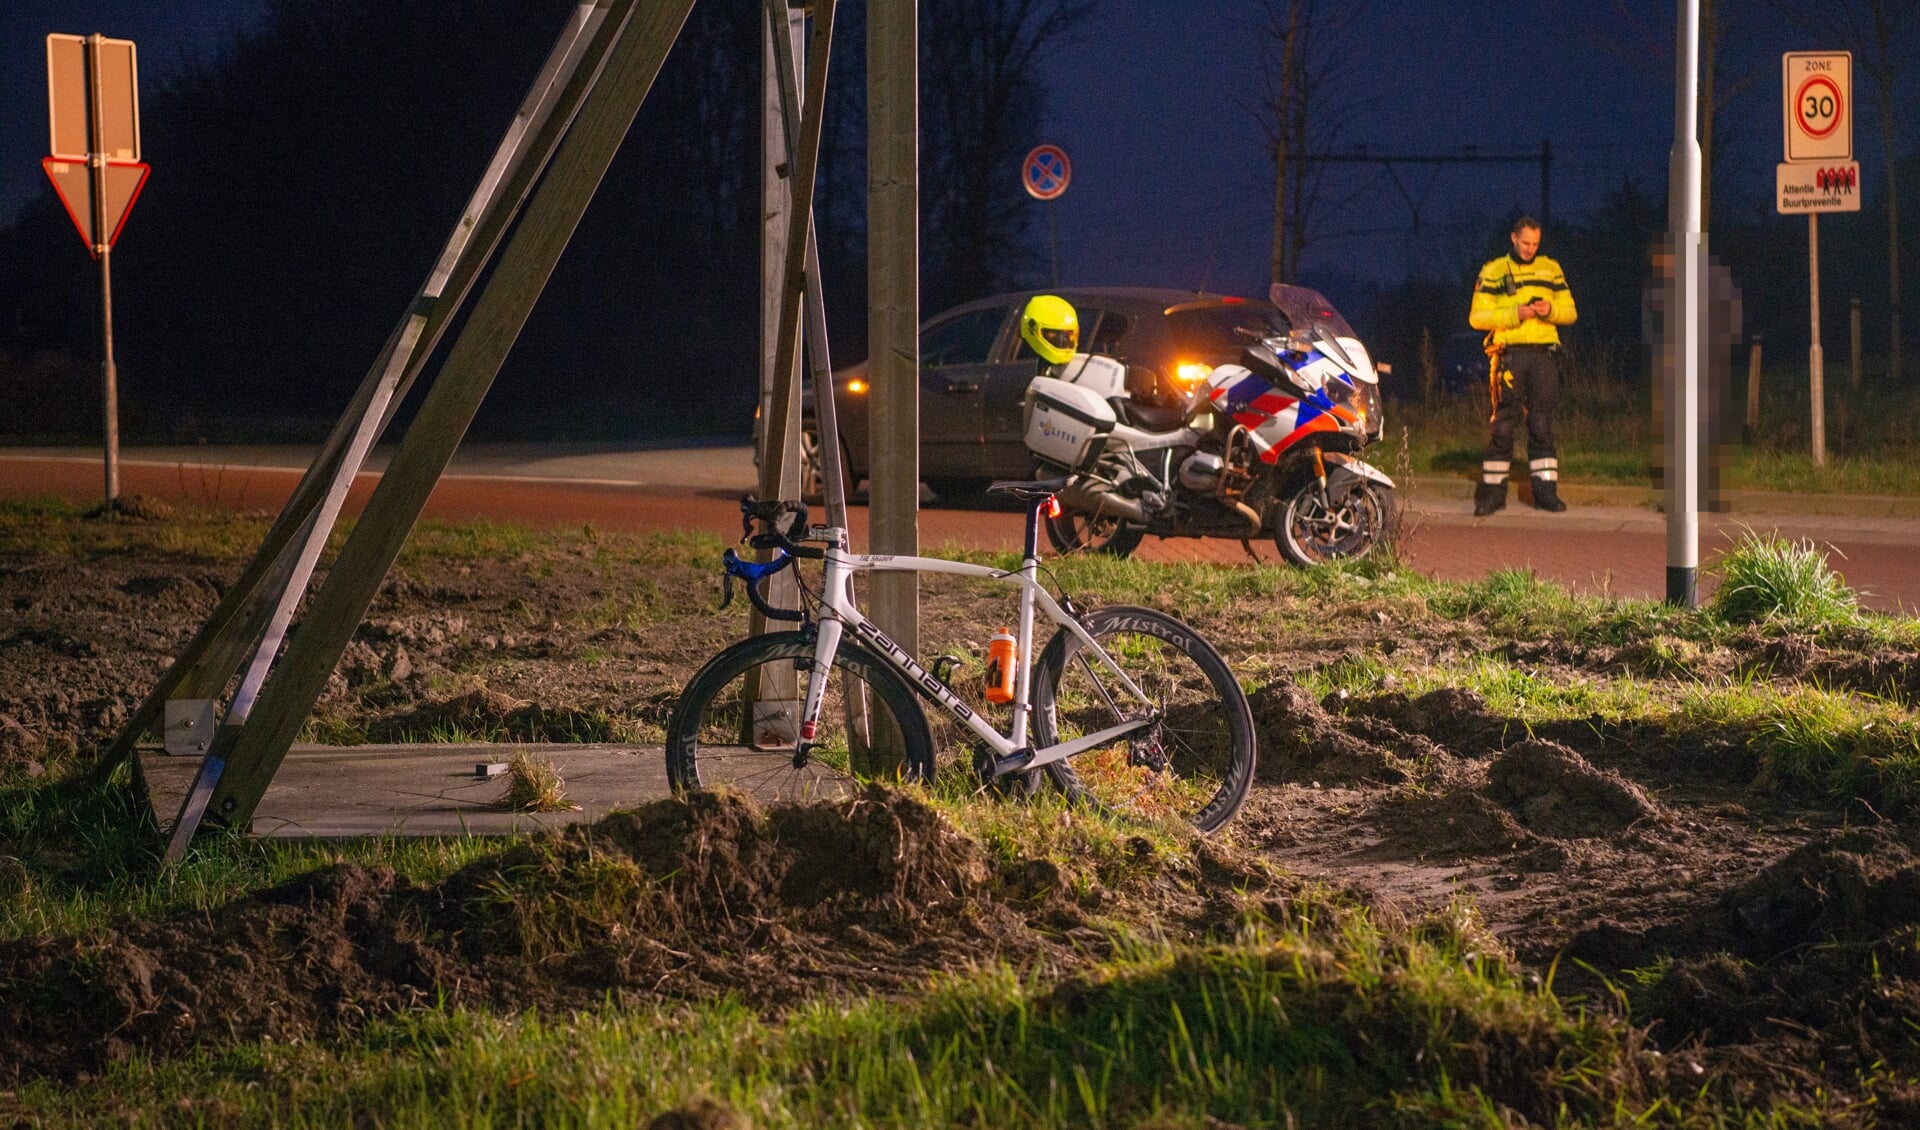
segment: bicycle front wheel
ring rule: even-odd
[[[859,779],[890,776],[929,780],[933,769],[933,744],[927,720],[911,689],[888,667],[849,640],[841,642],[829,678],[818,727],[811,742],[800,742],[800,714],[816,644],[798,631],[758,635],[733,645],[709,661],[686,685],[667,727],[666,766],[674,791],[730,786],[762,802],[839,799],[853,795]]]
[[[1255,774],[1255,734],[1249,703],[1223,658],[1207,641],[1179,619],[1144,607],[1110,606],[1088,613],[1081,624],[1148,698],[1135,697],[1079,638],[1064,628],[1057,632],[1042,654],[1034,673],[1035,745],[1037,749],[1137,719],[1152,718],[1152,725],[1133,736],[1046,766],[1066,795],[1107,811],[1150,820],[1178,817],[1209,833],[1223,827],[1242,807]]]

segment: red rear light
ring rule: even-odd
[[[1063,512],[1057,496],[1049,496],[1046,505],[1046,517],[1058,519]]]

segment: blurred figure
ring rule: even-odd
[[[1576,304],[1558,262],[1539,253],[1542,235],[1540,221],[1524,215],[1510,229],[1511,252],[1486,263],[1480,270],[1468,320],[1474,329],[1486,332],[1490,388],[1493,404],[1490,439],[1483,456],[1482,476],[1475,495],[1475,516],[1484,516],[1505,508],[1515,432],[1523,416],[1526,422],[1528,463],[1534,507],[1554,513],[1567,509],[1557,494],[1558,460],[1551,422],[1559,391],[1559,328],[1577,321]]]
[[[1707,306],[1702,329],[1707,338],[1705,368],[1700,377],[1698,424],[1700,506],[1710,513],[1730,510],[1729,496],[1733,450],[1728,440],[1733,378],[1732,353],[1743,341],[1744,316],[1741,291],[1727,267],[1710,254],[1705,259]],[[1651,466],[1655,490],[1664,493],[1667,472],[1666,413],[1670,384],[1676,373],[1673,322],[1668,315],[1673,293],[1674,256],[1664,241],[1652,251],[1650,273],[1642,294],[1643,341],[1649,349],[1653,376],[1653,405],[1654,423]]]

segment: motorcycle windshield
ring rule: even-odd
[[[1355,363],[1338,342],[1339,338],[1357,339],[1357,335],[1344,318],[1322,294],[1309,288],[1274,283],[1270,291],[1270,301],[1286,321],[1285,330],[1307,331],[1323,350],[1335,356],[1338,361],[1350,370],[1355,369]]]

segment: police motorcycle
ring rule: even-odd
[[[1323,296],[1308,288],[1274,285],[1270,311],[1249,305],[1249,323],[1238,331],[1249,341],[1238,363],[1219,366],[1165,403],[1145,405],[1129,391],[1128,366],[1113,358],[1075,353],[1032,382],[1025,401],[1025,441],[1046,474],[1066,477],[1058,515],[1046,523],[1054,548],[1128,555],[1145,536],[1236,538],[1271,537],[1287,561],[1304,566],[1362,558],[1389,537],[1396,517],[1393,480],[1358,456],[1380,434],[1383,422],[1377,368],[1350,326]]]

